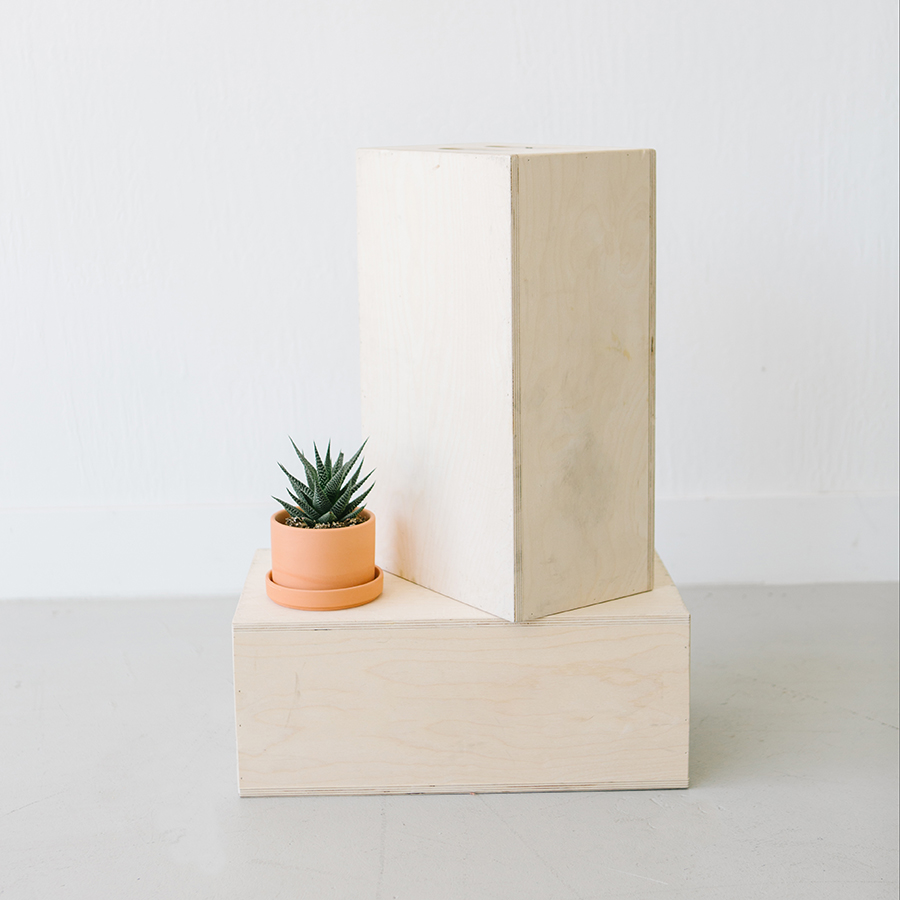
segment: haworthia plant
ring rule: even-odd
[[[306,483],[294,477],[282,464],[278,465],[290,481],[291,487],[288,492],[294,503],[289,503],[273,496],[285,509],[295,523],[311,527],[341,523],[350,524],[364,509],[364,501],[374,485],[370,484],[362,494],[358,493],[372,474],[371,470],[364,478],[360,479],[363,461],[360,457],[367,440],[346,463],[342,451],[332,463],[330,440],[323,461],[314,442],[315,465],[309,461],[291,438],[291,443],[305,470]],[[358,459],[360,465],[352,471]]]

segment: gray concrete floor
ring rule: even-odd
[[[893,898],[897,897],[897,585],[684,590],[693,617],[692,788],[683,791],[436,796],[238,799],[236,785],[229,625],[236,598],[150,601],[14,602],[0,604],[0,894],[4,898],[351,898],[546,900],[577,898],[690,898],[696,900]]]

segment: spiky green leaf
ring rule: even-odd
[[[359,483],[359,478],[363,464],[363,461],[361,460],[355,472],[350,477],[348,481],[344,485],[343,489],[351,488],[355,490]]]
[[[291,476],[285,471],[288,475],[292,486],[299,495],[303,497],[311,504],[313,500],[313,492],[308,486]]]
[[[312,485],[313,501],[313,505],[317,511],[317,514],[321,515],[328,511],[333,505],[319,485],[319,484]]]
[[[327,483],[328,479],[324,464],[315,443],[313,445],[316,465],[316,469],[319,483],[324,486]]]
[[[288,493],[305,515],[312,519],[317,518],[318,514],[314,507],[300,495],[296,495],[289,490]]]
[[[308,518],[300,509],[278,498],[273,496],[274,499],[281,504],[291,517],[303,520],[307,520]]]
[[[344,485],[338,498],[335,505],[343,503],[344,509],[358,488],[358,486],[355,479],[351,479],[351,481]]]
[[[350,517],[356,515],[364,509],[364,503],[365,499],[374,487],[372,484],[364,493],[353,501],[352,508],[345,513],[345,517]]]
[[[283,465],[279,463],[279,466],[288,478],[295,491],[307,497],[307,499],[311,499],[311,492],[307,485],[302,482],[291,474]]]
[[[342,494],[333,507],[333,511],[338,520],[343,520],[345,517],[345,513],[350,504],[352,491],[347,491]]]
[[[309,461],[293,441],[293,439],[289,438],[290,439],[296,453],[304,466],[307,477],[307,483],[311,486],[314,482],[318,480],[318,475],[316,469]]]
[[[369,438],[365,439],[360,447],[347,463],[345,465],[348,472],[355,463],[359,457],[367,443],[368,439]]]
[[[356,461],[359,457],[368,439],[366,439],[354,455],[345,463],[337,468],[341,475],[341,481],[343,482],[347,475],[352,469]],[[362,463],[360,465],[361,468]]]
[[[371,471],[360,483],[352,483],[346,486],[334,508],[337,516],[341,519],[348,518],[348,510],[352,509],[357,503],[357,498],[353,496],[363,485],[367,479],[372,475]]]
[[[279,466],[288,479],[293,490],[287,491],[297,506],[277,500],[293,517],[312,525],[319,523],[329,524],[342,522],[352,518],[362,510],[364,501],[371,490],[371,485],[360,494],[373,473],[369,472],[365,477],[360,478],[363,465],[361,454],[366,445],[367,439],[350,459],[346,460],[343,452],[332,458],[331,441],[328,441],[324,461],[315,443],[313,444],[315,465],[309,460],[291,439],[292,446],[303,464],[306,476],[306,484],[292,475],[283,465]]]
[[[341,469],[337,469],[332,475],[325,487],[326,493],[336,499],[341,493],[343,489],[343,478]]]

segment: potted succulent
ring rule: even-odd
[[[383,573],[375,564],[375,516],[363,505],[375,482],[365,486],[372,472],[361,478],[363,463],[361,456],[366,442],[345,462],[343,451],[332,461],[330,441],[323,459],[314,443],[314,463],[290,440],[304,468],[305,481],[297,478],[279,463],[290,484],[291,503],[274,497],[284,508],[271,517],[272,570],[267,574],[267,595],[278,604],[295,608],[325,610],[355,607],[376,599],[382,593]]]

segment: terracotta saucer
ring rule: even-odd
[[[351,587],[331,590],[306,590],[290,588],[279,585],[272,580],[272,571],[268,571],[266,578],[266,592],[270,599],[282,606],[296,609],[326,611],[352,608],[366,604],[376,599],[383,592],[383,571],[376,565],[374,579],[364,584]]]

